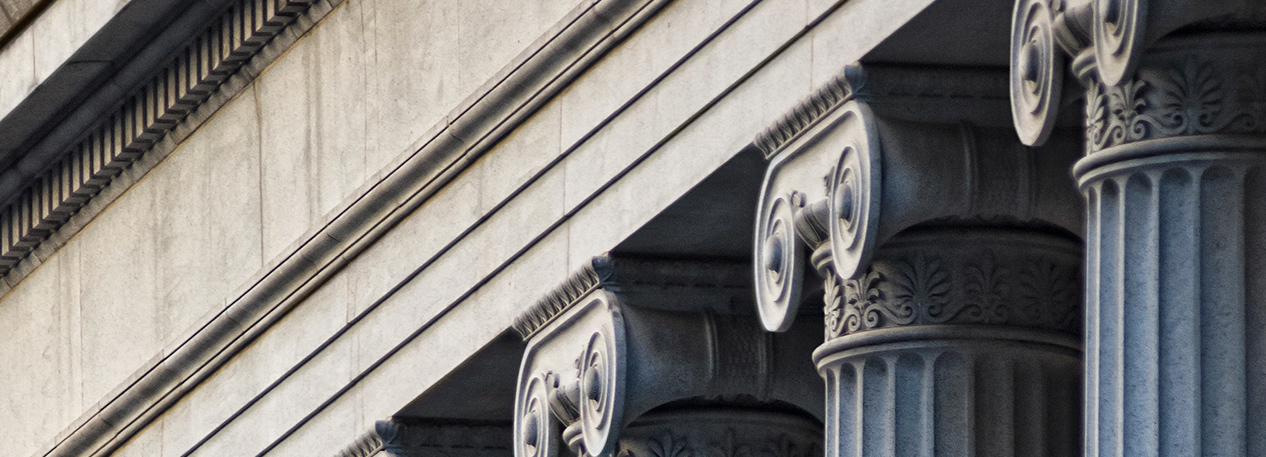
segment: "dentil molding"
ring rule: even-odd
[[[63,158],[38,176],[28,177],[29,185],[16,193],[16,197],[0,200],[5,206],[0,208],[0,276],[4,275],[96,195],[119,174],[153,146],[215,92],[219,86],[311,6],[315,0],[239,0],[204,32],[196,37],[169,63],[96,126],[84,134],[82,139],[63,154]]]

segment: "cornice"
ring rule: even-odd
[[[29,184],[0,210],[0,276],[5,275],[122,172],[214,93],[218,87],[287,26],[310,7],[315,0],[242,0],[236,3],[209,28],[186,45],[182,51],[147,83],[126,99],[121,106],[90,130],[49,169],[28,180]]]
[[[660,9],[669,0],[591,0],[582,3],[459,106],[415,146],[358,190],[299,240],[227,298],[228,305],[138,370],[131,378],[77,420],[38,456],[101,456],[110,454],[215,372],[359,254],[467,168]],[[304,20],[293,23],[309,27],[341,0],[316,0]],[[230,25],[230,37],[245,36],[243,24],[268,24],[260,14]],[[268,52],[248,64],[254,74],[284,52],[270,48]],[[228,80],[238,90],[245,86],[235,77]],[[202,73],[176,71],[174,75],[197,75]],[[160,100],[176,103],[174,93]],[[175,103],[188,113],[194,106]],[[249,57],[239,53],[232,58],[244,61]],[[209,100],[222,102],[219,93]]]

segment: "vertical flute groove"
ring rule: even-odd
[[[1100,288],[1096,291],[1099,307],[1097,380],[1097,413],[1098,447],[1096,456],[1120,456],[1120,410],[1121,398],[1120,369],[1121,331],[1120,318],[1121,252],[1119,244],[1122,230],[1120,218],[1121,202],[1116,181],[1108,180],[1102,184],[1100,206],[1103,210],[1099,238],[1100,247],[1098,272]]]
[[[1167,336],[1159,340],[1160,366],[1158,394],[1166,401],[1166,407],[1159,409],[1160,440],[1157,448],[1162,457],[1196,456],[1199,437],[1198,419],[1199,363],[1199,321],[1196,304],[1198,300],[1197,288],[1198,266],[1196,261],[1198,233],[1197,202],[1192,176],[1185,169],[1170,169],[1162,173],[1158,187],[1158,231],[1160,255],[1158,307],[1161,334]]]
[[[1123,379],[1122,391],[1123,453],[1130,456],[1157,456],[1158,420],[1158,308],[1158,250],[1156,194],[1151,176],[1146,173],[1138,173],[1128,178],[1124,189],[1121,251],[1122,263],[1121,321],[1123,325],[1122,373],[1129,373]]]
[[[1266,302],[1266,245],[1261,226],[1266,217],[1266,184],[1258,155],[1231,156],[1212,154],[1206,158],[1174,164],[1143,164],[1097,177],[1083,184],[1089,206],[1087,268],[1087,456],[1253,456],[1266,454]]]
[[[1223,166],[1213,166],[1201,175],[1201,258],[1202,384],[1202,453],[1207,456],[1244,455],[1244,361],[1243,235],[1242,230],[1242,181],[1237,172]]]
[[[1266,455],[1266,409],[1266,273],[1266,239],[1263,239],[1262,224],[1266,217],[1266,211],[1252,202],[1266,202],[1266,183],[1261,166],[1254,166],[1247,171],[1245,178],[1243,231],[1245,235],[1245,286],[1246,314],[1245,318],[1246,398],[1246,455]]]

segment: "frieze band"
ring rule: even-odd
[[[917,325],[993,324],[1045,329],[1077,335],[1081,326],[1080,275],[1080,246],[1076,241],[1059,236],[1024,231],[956,229],[919,230],[893,239],[873,261],[865,274],[841,283],[838,278],[827,278],[826,330],[828,339],[868,330]]]

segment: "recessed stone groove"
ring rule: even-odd
[[[206,31],[193,40],[146,84],[125,100],[122,106],[68,150],[63,158],[37,178],[16,198],[0,209],[0,277],[7,273],[106,186],[115,177],[151,148],[183,119],[212,95],[217,88],[316,0],[239,0]]]

